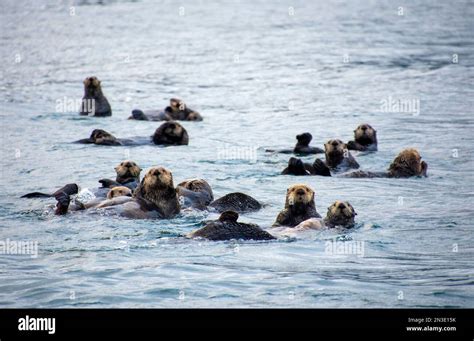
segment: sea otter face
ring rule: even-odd
[[[333,203],[328,209],[327,216],[326,220],[328,225],[332,227],[338,225],[346,227],[351,227],[354,223],[354,219],[357,214],[352,206],[349,202],[344,202],[338,200]]]
[[[103,142],[110,141],[115,141],[116,139],[113,135],[104,130],[100,129],[96,129],[92,131],[90,138],[93,143],[98,144],[105,143]]]
[[[169,187],[173,187],[174,189],[173,182],[172,173],[168,170],[162,167],[154,167],[149,170],[146,174],[142,182],[145,189],[150,189],[160,187],[158,188]]]
[[[427,165],[425,161],[421,161],[421,157],[419,153],[416,149],[410,148],[402,151],[398,155],[391,164],[389,168],[389,172],[392,176],[397,177],[425,176],[427,176]]]
[[[90,77],[88,77],[84,79],[83,84],[84,82],[85,89],[95,89],[100,87],[101,82],[94,76]]]
[[[347,147],[345,143],[338,139],[331,139],[324,145],[325,147],[325,151],[326,155],[332,156],[335,155],[345,155],[347,152]]]
[[[303,133],[298,135],[297,134],[296,138],[299,144],[308,146],[312,139],[312,135],[309,133]]]
[[[164,130],[164,134],[168,136],[175,137],[180,137],[183,133],[183,128],[179,123],[175,122],[169,122],[164,124],[166,124],[166,126]]]
[[[376,131],[368,124],[360,124],[354,131],[354,137],[357,142],[363,145],[367,145],[372,144],[376,142]]]
[[[114,168],[116,172],[118,177],[123,177],[121,178],[129,177],[138,178],[140,174],[141,170],[141,168],[134,162],[129,160],[125,160],[119,164]]]
[[[107,197],[109,199],[111,199],[115,197],[124,196],[132,196],[132,192],[129,188],[122,186],[118,186],[113,188],[108,192]]]
[[[186,105],[185,104],[182,100],[174,98],[171,98],[170,101],[170,106],[173,112],[183,111],[186,109]]]
[[[310,187],[303,184],[297,184],[291,186],[287,189],[286,202],[286,207],[290,206],[301,205],[306,205],[314,201],[314,191]]]

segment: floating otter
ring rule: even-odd
[[[89,138],[79,140],[74,143],[114,146],[134,146],[150,144],[151,142],[157,145],[187,145],[189,142],[189,138],[186,130],[179,123],[172,121],[161,124],[161,126],[157,128],[153,136],[149,138],[138,137],[126,139],[117,138],[105,130],[99,129],[94,129]]]
[[[343,177],[358,178],[374,178],[378,177],[397,178],[407,178],[415,176],[426,177],[428,165],[425,161],[421,161],[421,157],[418,151],[413,148],[408,148],[399,153],[390,165],[386,172],[378,172],[356,171],[342,175]]]
[[[174,186],[171,172],[162,167],[154,167],[148,171],[133,194],[133,197],[113,197],[107,204],[106,209],[125,217],[140,219],[153,218],[161,218],[165,219],[172,218],[180,212],[180,207]],[[55,197],[58,201],[57,206],[60,207],[59,214],[64,214],[68,212],[70,201],[70,196],[60,195]]]
[[[139,109],[132,110],[132,114],[129,119],[141,120],[152,121],[168,121],[175,120],[198,121],[202,121],[203,119],[199,113],[188,108],[184,102],[178,99],[172,98],[170,101],[170,105],[163,110],[165,111],[147,111],[145,112]]]
[[[360,124],[354,131],[354,141],[350,141],[347,143],[347,147],[349,150],[366,151],[377,151],[377,142],[376,131],[373,127],[368,124]]]
[[[129,188],[133,190],[137,187],[140,182],[140,175],[141,169],[135,162],[128,160],[123,161],[114,168],[116,172],[116,180],[104,179],[99,180],[99,184],[100,182],[104,188],[110,188],[118,186],[124,186]]]
[[[106,199],[98,197],[86,203],[81,202],[76,199],[74,202],[75,206],[74,208],[69,207],[69,211],[73,210],[77,210],[93,208],[102,208],[111,206],[125,203],[132,200],[132,192],[130,188],[123,186],[117,186],[110,189],[107,194]]]
[[[287,190],[285,204],[285,208],[279,213],[273,226],[290,226],[292,227],[297,225],[303,221],[313,217],[317,218],[321,217],[317,211],[315,205],[314,197],[315,193],[310,187],[302,184],[291,185]]]
[[[256,211],[261,209],[262,205],[255,199],[248,195],[238,192],[230,193],[212,202],[209,206],[213,208],[218,212],[221,213],[225,211],[234,211],[240,213]]]
[[[83,82],[84,84],[84,95],[82,101],[81,110],[80,115],[87,115],[103,117],[112,115],[112,111],[109,103],[107,99],[103,94],[101,87],[101,83],[95,76],[86,78]]]
[[[104,130],[100,129],[94,129],[91,134],[89,138],[79,140],[74,143],[89,144],[103,145],[112,146],[120,146],[133,144],[133,140],[127,139],[119,139],[110,133]]]
[[[181,206],[184,207],[190,207],[200,209],[205,209],[214,199],[212,189],[206,181],[202,179],[190,179],[182,182],[178,184],[176,190],[178,194]]]
[[[269,152],[273,152],[289,154],[293,153],[303,155],[315,154],[322,153],[325,151],[320,148],[316,147],[310,147],[309,144],[310,143],[312,139],[312,135],[310,133],[306,132],[307,133],[303,133],[296,136],[297,142],[294,148],[293,149],[289,149],[279,150],[277,151],[268,149],[265,151]]]
[[[325,145],[325,162],[319,159],[316,159],[313,164],[305,163],[301,160],[296,158],[290,158],[288,165],[282,172],[282,174],[291,175],[312,175],[331,176],[331,172],[337,173],[346,171],[350,169],[355,169],[359,168],[359,164],[357,162],[348,150],[345,144],[341,140],[335,139],[331,139]]]
[[[288,229],[300,230],[315,229],[319,229],[325,227],[332,228],[339,227],[350,228],[354,227],[355,221],[355,217],[357,214],[352,206],[349,202],[335,201],[328,209],[327,214],[324,219],[316,218],[311,218],[304,221],[299,224],[293,228]]]
[[[231,211],[225,211],[220,216],[218,220],[209,222],[203,227],[187,235],[188,238],[204,238],[209,240],[218,241],[235,239],[240,240],[271,240],[276,239],[271,234],[261,229],[258,225],[254,224],[240,223],[237,221],[239,216],[237,212]]]

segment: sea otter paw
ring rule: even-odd
[[[318,159],[317,158],[313,164],[315,175],[327,176],[331,176],[330,170],[327,166],[322,160]]]

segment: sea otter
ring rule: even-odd
[[[169,219],[177,215],[180,211],[180,207],[175,189],[173,183],[172,173],[168,170],[162,167],[152,167],[145,175],[131,198],[126,197],[113,197],[104,209],[122,216],[138,219],[155,218]],[[66,214],[68,210],[70,202],[69,196],[61,195],[56,195],[58,211],[57,209],[58,214]]]
[[[321,217],[317,211],[315,206],[315,202],[314,198],[315,194],[313,190],[309,186],[302,184],[291,185],[287,190],[285,204],[285,208],[279,213],[273,226],[295,226],[305,220],[313,217],[317,218]]]
[[[129,188],[133,190],[137,187],[140,182],[140,173],[142,169],[134,162],[129,160],[123,161],[114,168],[116,172],[116,177],[115,181],[108,179],[102,179],[97,182],[102,184],[103,188],[110,188],[118,186],[124,186]]]
[[[101,82],[96,77],[92,76],[93,77],[88,77],[83,81],[84,85],[84,94],[81,107],[80,115],[87,115],[103,117],[112,115],[112,111],[109,103],[107,99],[103,94],[101,86]]]
[[[205,226],[187,235],[188,238],[204,238],[209,240],[218,241],[235,239],[240,240],[272,240],[276,238],[266,231],[265,231],[255,224],[242,223],[237,221],[239,216],[237,212],[231,211],[225,211],[220,215],[219,220],[207,222]]]
[[[282,172],[282,174],[291,175],[312,175],[331,176],[331,173],[335,173],[344,172],[350,169],[356,169],[360,167],[356,160],[351,154],[344,143],[340,140],[336,139],[331,139],[325,145],[325,162],[319,159],[316,159],[313,164],[304,163],[302,160],[295,158],[290,158],[288,165]]]
[[[110,189],[107,194],[106,199],[98,197],[85,203],[80,202],[77,198],[74,202],[75,206],[72,210],[69,206],[69,211],[73,210],[77,210],[93,208],[102,208],[106,207],[125,203],[132,200],[132,191],[130,188],[123,186],[117,186]]]
[[[296,136],[297,142],[293,149],[289,149],[277,150],[278,151],[268,149],[265,151],[270,152],[274,152],[287,154],[296,153],[294,154],[305,155],[322,153],[325,151],[320,148],[316,147],[310,147],[309,144],[312,139],[312,135],[307,132]]]
[[[117,138],[105,130],[99,129],[94,129],[89,138],[79,140],[74,143],[114,146],[135,146],[153,143],[157,145],[187,145],[189,142],[189,138],[187,132],[183,126],[176,122],[170,121],[171,122],[166,122],[156,129],[154,135],[150,138],[137,137],[125,139]]]
[[[290,228],[287,230],[293,229],[296,231],[311,229],[318,229],[326,227],[331,228],[339,227],[350,228],[354,227],[355,221],[355,217],[357,214],[352,206],[349,202],[335,201],[328,209],[325,219],[317,218],[311,218],[304,221],[292,228]]]
[[[234,211],[240,213],[256,211],[262,209],[262,204],[257,201],[257,200],[246,194],[237,192],[227,194],[220,198],[212,202],[209,206],[216,210],[217,212],[221,213],[225,211]]]
[[[347,147],[349,150],[366,151],[377,151],[377,142],[376,131],[371,125],[367,124],[360,124],[354,131],[354,141],[350,141],[347,143]]]
[[[214,198],[211,186],[203,179],[190,179],[182,182],[178,184],[176,190],[178,194],[180,202],[181,208],[190,207],[200,209],[205,209],[214,199]]]
[[[408,148],[398,154],[390,165],[386,172],[378,172],[356,171],[342,175],[343,177],[358,178],[374,178],[378,177],[395,178],[407,178],[415,176],[422,177],[426,177],[428,166],[425,161],[421,161],[421,157],[418,151],[413,148]]]
[[[152,121],[168,121],[175,120],[198,121],[202,121],[203,119],[201,115],[197,112],[191,109],[187,108],[186,104],[182,101],[178,99],[172,98],[170,101],[170,105],[164,109],[164,111],[144,111],[137,109],[132,110],[132,114],[129,119],[141,120]]]

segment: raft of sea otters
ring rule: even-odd
[[[210,240],[228,240],[232,239],[253,240],[267,240],[276,239],[275,235],[257,225],[238,222],[239,214],[263,209],[263,205],[249,195],[240,192],[230,193],[215,200],[211,186],[203,179],[191,179],[180,182],[175,188],[172,174],[168,169],[161,167],[151,167],[141,179],[141,169],[134,161],[126,160],[115,166],[116,179],[99,179],[101,186],[93,191],[93,198],[86,201],[78,196],[79,187],[75,184],[68,184],[51,194],[35,192],[21,196],[25,198],[54,197],[57,202],[54,214],[63,215],[72,211],[82,211],[103,210],[125,217],[137,219],[170,219],[179,214],[181,210],[207,210],[220,213],[219,220],[203,222],[203,227],[186,235],[189,238],[204,238]],[[427,176],[427,166],[416,149],[408,148],[398,154],[385,172],[374,172],[359,170],[359,165],[350,151],[377,152],[377,140],[376,131],[370,124],[361,124],[354,131],[354,140],[346,143],[338,139],[331,139],[324,145],[324,149],[309,146],[313,136],[306,132],[296,136],[297,142],[293,149],[275,150],[266,149],[266,152],[291,154],[299,156],[324,153],[324,160],[318,158],[311,164],[291,156],[282,174],[301,176],[333,176],[355,178],[387,177],[394,178],[423,177]],[[316,211],[314,190],[305,184],[294,184],[287,189],[284,207],[277,216],[272,227],[280,226],[280,232],[294,233],[311,229],[336,228],[350,228],[354,226],[357,213],[349,202],[338,200],[329,207],[324,218]],[[88,138],[76,142],[110,146],[137,145],[151,143],[159,145],[187,145],[189,140],[188,132],[176,120],[199,121],[204,120],[199,113],[187,107],[183,101],[173,98],[165,109],[160,111],[143,111],[136,108],[128,119],[155,121],[165,121],[151,137],[139,138],[118,138],[101,129],[95,129]],[[80,115],[112,116],[110,104],[102,92],[101,83],[96,77],[89,77],[84,80],[84,95]],[[92,101],[93,105],[86,105]]]

